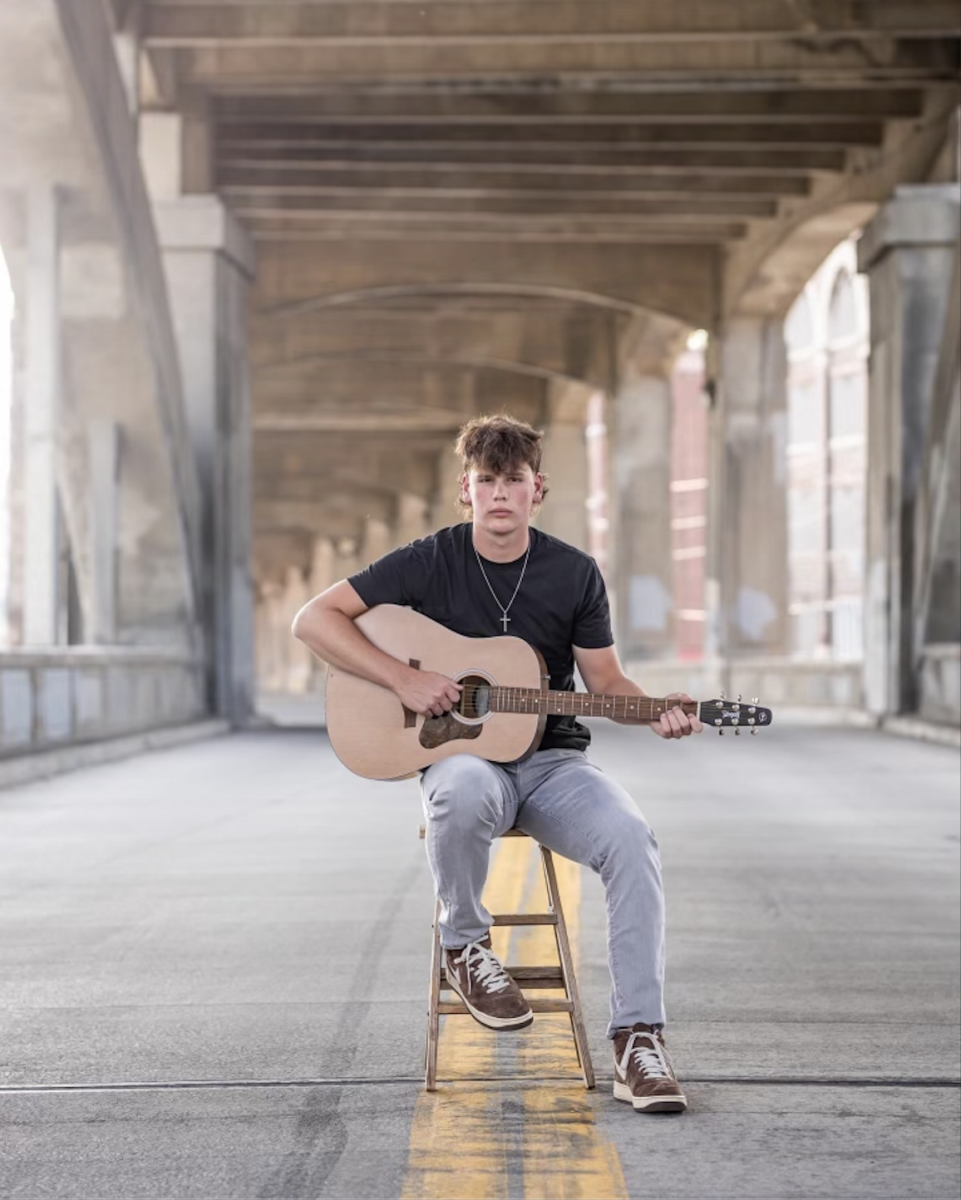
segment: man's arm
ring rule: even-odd
[[[461,686],[441,674],[416,670],[378,649],[361,632],[353,622],[369,608],[348,580],[342,580],[308,602],[295,616],[291,632],[320,658],[329,664],[392,690],[411,711],[427,716],[439,716],[450,710],[459,698]]]
[[[634,695],[645,698],[648,694],[633,681],[624,674],[616,649],[612,646],[596,649],[587,649],[574,646],[573,650],[578,669],[589,692],[613,695]],[[688,717],[681,707],[674,707],[663,714],[658,721],[641,723],[648,724],[654,733],[663,738],[680,738],[703,730],[702,723],[694,716]],[[690,703],[692,698],[685,693],[673,693],[667,698]],[[615,718],[617,723],[628,724],[640,723],[629,718]]]

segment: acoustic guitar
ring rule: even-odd
[[[444,674],[463,686],[457,706],[442,717],[425,717],[405,708],[393,691],[331,666],[326,691],[328,733],[334,751],[345,766],[362,777],[385,780],[404,779],[452,754],[467,753],[500,763],[520,761],[533,754],[541,741],[548,714],[653,720],[679,702],[658,698],[550,690],[546,664],[538,651],[517,637],[468,638],[457,634],[409,608],[379,604],[361,615],[354,623],[376,647],[415,668]],[[739,701],[722,699],[680,704],[684,711],[723,732],[725,728],[758,730],[772,724],[771,710]]]

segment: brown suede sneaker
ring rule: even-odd
[[[460,949],[444,949],[444,962],[448,983],[461,998],[473,1017],[484,1026],[494,1030],[517,1029],[529,1026],[533,1020],[533,1014],[522,992],[491,951],[491,940],[489,935]]]
[[[614,1078],[613,1093],[615,1098],[632,1104],[635,1110],[652,1113],[683,1112],[687,1107],[687,1102],[678,1082],[660,1030],[638,1022],[630,1029],[617,1031],[614,1040]]]

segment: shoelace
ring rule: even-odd
[[[510,985],[510,978],[497,959],[489,949],[476,942],[467,944],[459,958],[454,960],[455,965],[465,964],[467,974],[469,991],[474,978],[485,987],[488,994],[500,992]]]
[[[631,1057],[648,1079],[672,1079],[673,1075],[664,1048],[654,1034],[636,1032],[631,1035],[622,1058],[622,1068],[626,1066]],[[636,1045],[641,1039],[645,1039],[646,1044]]]

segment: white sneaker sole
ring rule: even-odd
[[[475,1008],[456,985],[448,973],[447,981],[452,990],[459,996],[474,1019],[487,1028],[494,1030],[509,1030],[526,1028],[533,1023],[534,1015],[531,1010],[517,1017],[501,1018],[494,1017]]]
[[[628,1085],[615,1079],[613,1086],[613,1094],[615,1099],[632,1104],[635,1110],[654,1113],[684,1112],[687,1108],[687,1101],[683,1095],[672,1097],[638,1097],[634,1096]]]

